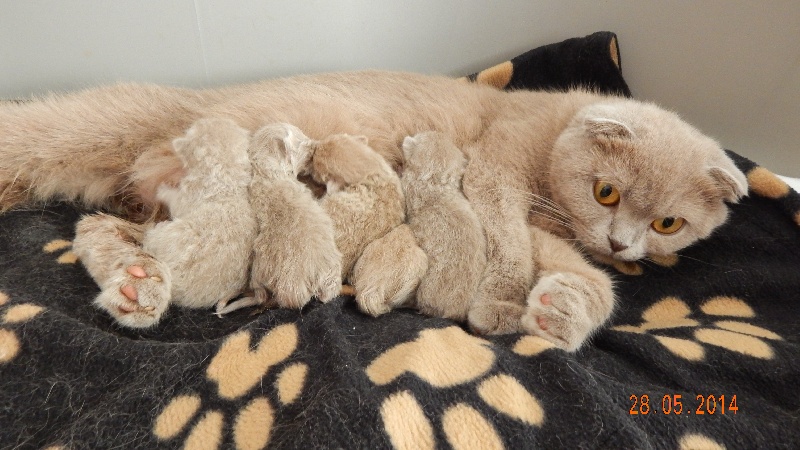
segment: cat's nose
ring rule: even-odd
[[[608,238],[611,248],[614,253],[617,253],[623,251],[629,247],[628,245],[625,245],[615,240],[609,236]]]

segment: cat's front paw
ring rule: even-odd
[[[171,296],[171,275],[169,269],[158,261],[152,258],[141,258],[131,264],[116,270],[102,288],[101,292],[95,300],[95,304],[109,313],[121,325],[132,328],[144,328],[156,325],[166,310]]]
[[[591,333],[599,327],[610,315],[613,308],[613,293],[610,288],[610,282],[606,285],[596,280],[572,273],[555,273],[541,278],[529,294],[527,310],[520,321],[524,331],[530,334],[539,336],[568,351],[575,351],[587,340]]]

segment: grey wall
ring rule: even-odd
[[[785,175],[800,176],[800,1],[597,1],[525,0],[498,2],[475,0],[448,1],[408,0],[403,2],[359,0],[320,1],[196,0],[50,0],[0,0],[0,98],[22,97],[50,90],[67,90],[120,80],[132,80],[192,86],[208,86],[306,72],[368,68],[380,68],[460,75],[478,70],[540,45],[607,29],[619,34],[624,73],[635,95],[673,109],[732,149]]]

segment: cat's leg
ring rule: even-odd
[[[355,290],[356,303],[361,311],[372,316],[378,316],[398,307],[411,306],[415,292],[428,267],[428,259],[425,253],[418,245],[408,225],[402,224],[392,230],[384,236],[369,243],[356,263],[350,280]]]
[[[155,325],[166,310],[171,296],[171,273],[166,266],[141,249],[140,245],[145,231],[148,225],[135,224],[116,217],[103,214],[97,214],[84,217],[77,224],[73,248],[87,270],[102,291],[95,300],[95,304],[106,311],[122,325],[134,328],[141,328]]]
[[[607,274],[591,265],[576,249],[566,242],[551,234],[534,227],[530,227],[534,263],[538,268],[538,281],[531,291],[528,300],[527,310],[521,321],[524,331],[548,340],[568,351],[577,350],[611,315],[615,302],[612,281]]]
[[[530,236],[528,232],[527,216],[528,204],[519,193],[522,189],[515,189],[510,180],[499,179],[493,172],[486,169],[486,162],[472,158],[463,179],[463,191],[484,228],[486,239],[487,260],[483,278],[479,286],[468,316],[468,322],[473,331],[483,334],[503,334],[521,331],[520,319],[524,311],[525,300],[532,284],[533,268],[530,256]]]

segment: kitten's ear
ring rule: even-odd
[[[314,155],[319,145],[319,141],[309,139],[305,139],[298,144],[293,150],[288,152],[290,161],[296,174],[305,175],[310,173],[311,166]]]
[[[363,144],[364,145],[368,145],[368,141],[369,143],[367,136],[363,135],[354,135],[356,136],[352,136],[354,140]]]
[[[297,129],[292,126],[286,126],[286,134],[283,140],[286,148],[288,150],[297,148],[306,140],[304,135]]]
[[[709,168],[708,173],[717,185],[721,194],[723,199],[729,202],[734,203],[738,202],[741,198],[747,195],[748,187],[746,176],[730,162],[730,167],[723,167],[717,166]]]
[[[405,159],[408,159],[413,153],[414,148],[416,147],[417,141],[415,138],[416,137],[408,136],[403,139],[402,148],[403,154]]]
[[[600,117],[587,117],[584,122],[585,130],[591,135],[595,137],[600,137],[624,139],[632,139],[635,135],[631,129],[625,124],[619,121],[612,119]]]

